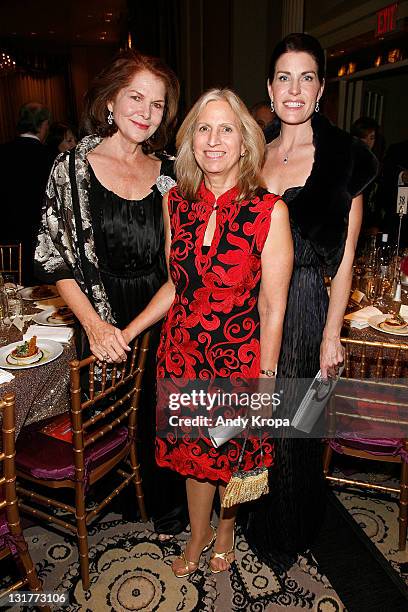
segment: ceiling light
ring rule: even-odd
[[[15,70],[16,66],[16,63],[8,53],[2,52],[0,58],[0,70],[2,74],[4,74],[13,70]]]

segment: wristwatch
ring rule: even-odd
[[[271,378],[276,377],[276,370],[266,369],[267,370],[262,369],[261,368],[260,373],[265,375]]]

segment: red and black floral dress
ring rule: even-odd
[[[258,379],[260,367],[260,334],[257,304],[261,275],[261,255],[269,230],[272,210],[279,197],[260,190],[258,195],[250,200],[237,201],[238,189],[232,188],[217,199],[202,182],[196,202],[184,200],[175,186],[168,195],[171,230],[170,273],[177,292],[163,325],[158,353],[158,387],[165,378],[176,385],[179,379],[202,380],[204,385],[213,380],[228,379],[232,382],[244,379]],[[156,440],[156,461],[161,466],[173,469],[184,475],[203,480],[228,482],[237,463],[244,440],[235,438],[216,450],[210,442],[207,427],[199,428],[199,435],[192,436],[190,431],[179,427],[163,436],[158,432]],[[260,439],[249,436],[240,469],[249,470],[262,464],[268,466],[272,464],[273,444],[262,441],[263,459],[260,452]],[[216,211],[216,228],[210,248],[203,245],[206,228],[214,207]],[[163,413],[158,406],[158,420],[163,419]]]

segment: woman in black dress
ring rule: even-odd
[[[81,326],[82,345],[79,349],[80,358],[92,352],[98,359],[113,362],[124,360],[129,349],[121,331],[146,305],[167,278],[164,254],[164,232],[162,214],[162,197],[174,183],[171,161],[161,154],[175,124],[179,94],[179,86],[176,76],[161,60],[129,50],[121,53],[99,74],[87,94],[85,111],[86,127],[93,135],[83,138],[73,152],[60,154],[53,167],[47,188],[42,227],[36,251],[37,273],[47,282],[56,282],[60,294],[75,314]],[[143,442],[141,450],[148,506],[156,519],[156,529],[162,533],[178,533],[185,525],[183,495],[177,497],[177,483],[172,473],[165,474],[155,469],[154,454],[155,421],[154,416],[154,376],[143,383],[146,390],[139,422]],[[155,372],[154,361],[159,331],[154,329],[147,372]]]
[[[340,334],[351,285],[353,260],[362,217],[362,190],[376,175],[376,159],[363,144],[333,125],[319,113],[319,106],[324,87],[324,53],[317,40],[307,34],[291,34],[277,45],[271,58],[268,82],[271,105],[278,117],[267,136],[269,142],[263,174],[268,191],[281,195],[289,207],[295,255],[294,269],[289,291],[278,374],[285,391],[285,417],[292,417],[303,395],[296,380],[313,378],[320,369],[324,377],[336,375],[343,356]],[[294,439],[287,435],[276,441],[274,466],[270,472],[270,496],[259,502],[249,518],[247,536],[250,544],[265,561],[273,562],[284,552],[294,554],[309,548],[321,525],[325,503],[325,491],[322,470],[322,445],[319,439]],[[324,283],[324,274],[332,277],[330,300]]]

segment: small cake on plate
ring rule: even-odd
[[[379,323],[379,327],[387,331],[399,333],[397,332],[408,331],[408,321],[402,322],[401,318],[396,318],[391,316],[386,318],[383,322]]]
[[[65,306],[59,308],[50,315],[49,320],[54,322],[59,323],[69,324],[74,322],[73,313],[69,307]]]
[[[42,357],[43,353],[39,348],[36,343],[37,338],[34,336],[28,341],[26,341],[22,344],[17,346],[7,357],[7,361],[12,364],[29,364],[34,363]]]

